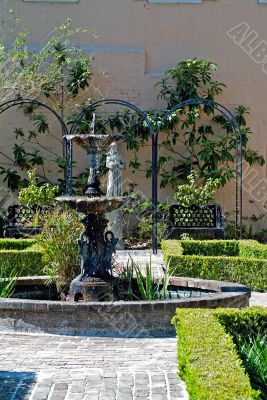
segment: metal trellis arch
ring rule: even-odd
[[[63,138],[67,138],[69,134],[74,134],[79,122],[84,116],[88,110],[94,110],[103,105],[108,105],[112,104],[122,106],[131,109],[141,116],[148,127],[152,144],[152,245],[153,253],[157,252],[158,243],[157,236],[157,221],[158,199],[158,140],[159,134],[164,123],[172,114],[188,106],[206,105],[216,110],[223,115],[232,126],[233,130],[236,134],[236,152],[235,156],[236,168],[236,233],[238,237],[242,237],[242,145],[242,135],[240,131],[238,123],[234,115],[224,106],[216,102],[202,98],[190,99],[176,104],[165,114],[155,130],[147,116],[141,109],[129,102],[121,99],[105,99],[97,101],[83,108],[71,126],[70,131],[61,117],[55,110],[46,104],[36,99],[22,98],[18,97],[4,102],[0,105],[0,114],[15,106],[26,105],[34,105],[44,108],[53,114],[61,125],[62,133]],[[66,194],[70,195],[72,192],[72,164],[73,152],[72,141],[65,139],[65,154],[67,159],[65,173]]]
[[[60,125],[62,130],[62,135],[63,137],[68,134],[68,129],[62,118],[60,116],[55,110],[46,104],[36,99],[32,99],[26,98],[17,97],[6,101],[0,104],[0,114],[16,106],[30,105],[34,105],[38,107],[41,107],[47,110],[53,114],[56,118]],[[65,168],[64,179],[65,177],[65,182],[67,182],[66,177],[66,170]]]

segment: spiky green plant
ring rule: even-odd
[[[244,340],[240,336],[237,342],[238,350],[240,357],[247,372],[250,377],[251,383],[253,387],[261,392],[261,400],[267,399],[267,338],[259,334],[256,338],[248,340]]]
[[[17,273],[17,272],[15,268],[11,271],[11,273],[7,276],[3,267],[1,267],[0,270],[0,297],[4,298],[8,298],[11,297],[14,291],[15,286],[17,278],[16,279]]]
[[[143,274],[142,269],[139,264],[138,264],[131,259],[132,267],[134,272],[136,276],[138,291],[138,295],[133,296],[139,300],[165,300],[167,295],[167,289],[169,284],[169,280],[171,275],[171,272],[169,268],[169,263],[164,270],[164,277],[156,281],[155,281],[152,270],[152,263],[150,257],[150,261],[146,264],[144,273]]]

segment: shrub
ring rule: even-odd
[[[240,310],[234,309],[218,309],[214,311],[214,314],[227,333],[231,335],[237,348],[238,353],[243,362],[243,364],[250,377],[252,385],[255,389],[259,389],[262,393],[262,398],[265,399],[267,394],[267,343],[266,339],[267,323],[267,309],[264,307],[251,307],[253,308]]]
[[[249,379],[244,370],[238,357],[235,346],[230,336],[226,334],[223,327],[216,318],[211,310],[196,310],[178,309],[175,316],[172,321],[176,328],[178,341],[179,369],[181,377],[185,380],[190,397],[190,400],[250,400],[259,398],[259,393],[252,389],[250,383]]]
[[[231,334],[231,336],[235,339],[241,335],[247,340],[257,337],[258,335],[262,335],[266,334],[267,330],[267,309],[264,307],[250,307],[252,308],[239,310],[237,309],[231,309],[227,310],[223,309],[217,309],[214,313],[220,322],[224,327],[227,333]]]
[[[237,350],[245,368],[248,373],[250,377],[251,383],[255,389],[260,391],[263,399],[267,399],[267,341],[266,336],[261,336],[259,335],[253,340],[248,341],[243,339],[241,335],[239,342],[237,346]]]
[[[176,193],[174,194],[174,198],[177,203],[185,207],[189,207],[193,205],[204,206],[210,204],[214,204],[215,200],[214,194],[220,185],[220,180],[216,179],[208,178],[204,184],[198,184],[196,180],[199,180],[199,176],[197,172],[193,171],[187,178],[188,183],[178,186]]]
[[[36,240],[32,239],[0,239],[0,250],[23,250],[32,246],[36,243]]]
[[[245,241],[239,241],[239,255],[243,257],[252,257],[260,259],[267,259],[267,245],[261,244],[258,242],[254,240],[247,240]]]
[[[0,250],[0,269],[4,269],[6,276],[10,275],[15,267],[17,276],[27,276],[42,275],[43,271],[42,252],[31,248],[24,250]]]
[[[237,257],[213,256],[183,255],[186,249],[191,249],[190,251],[194,252],[194,243],[197,243],[196,248],[201,252],[207,252],[210,245],[211,250],[213,245],[209,244],[205,247],[205,241],[202,246],[201,242],[190,241],[186,242],[172,241],[163,241],[162,248],[165,262],[170,261],[170,268],[176,275],[213,280],[219,280],[237,282],[248,286],[256,290],[267,290],[267,260],[262,260],[254,258]],[[235,250],[229,245],[228,252]],[[214,240],[214,253],[217,245]],[[221,247],[219,243],[216,251]],[[239,243],[234,241],[232,243]]]
[[[28,187],[23,188],[19,191],[19,195],[18,197],[21,204],[24,204],[30,207],[37,205],[40,206],[49,206],[55,202],[55,197],[59,190],[59,186],[53,186],[48,183],[39,184],[37,175],[36,170],[31,170],[27,172],[29,184],[28,182]]]
[[[171,258],[170,265],[175,274],[182,276],[213,280],[228,281],[240,283],[248,286],[256,290],[267,290],[267,276],[266,272],[267,266],[267,260],[249,259],[237,257],[214,257],[192,256],[177,256]]]
[[[45,273],[50,276],[50,283],[55,282],[59,288],[69,285],[76,275],[77,276],[80,270],[80,261],[79,250],[77,241],[83,229],[83,228],[79,220],[79,214],[72,210],[66,209],[65,211],[58,208],[56,208],[45,216],[44,223],[41,233],[36,239],[43,252],[43,261],[45,264]]]
[[[190,240],[188,241],[181,241],[181,245],[183,249],[183,255],[191,255],[212,256],[239,256],[239,242],[232,240],[207,240],[203,241],[197,240]]]
[[[161,245],[162,250],[163,252],[164,258],[174,257],[183,255],[183,249],[182,242],[184,241],[170,240],[164,240]]]

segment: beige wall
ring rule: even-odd
[[[82,0],[78,3],[28,2],[21,0],[2,0],[2,19],[8,9],[12,9],[23,18],[32,31],[31,44],[38,45],[57,26],[66,18],[70,17],[78,25],[88,25],[94,28],[99,35],[97,39],[83,35],[78,39],[78,44],[89,50],[92,49],[98,64],[109,74],[108,78],[97,78],[95,84],[104,96],[128,99],[143,108],[155,107],[157,91],[153,85],[161,77],[164,70],[175,65],[178,61],[193,57],[205,58],[218,62],[219,68],[216,77],[227,84],[228,88],[219,101],[231,109],[241,103],[251,107],[252,111],[249,121],[253,130],[252,147],[260,151],[266,157],[266,110],[267,76],[261,69],[261,65],[256,63],[236,44],[227,35],[227,31],[244,21],[259,34],[259,40],[267,40],[266,22],[267,18],[267,4],[258,4],[258,0],[203,0],[201,4],[150,4],[143,0]],[[263,205],[267,192],[261,194],[254,188],[256,180],[245,194],[245,212],[261,214],[265,211]],[[229,186],[218,195],[218,201],[222,202],[227,209],[234,209],[235,200],[234,193],[234,184]],[[1,121],[1,147],[8,145],[8,132],[15,123],[6,118]],[[262,167],[258,172],[257,180],[266,179],[266,168]],[[149,194],[149,183],[142,180],[140,188]],[[79,152],[78,156],[81,163],[85,165],[84,155]],[[166,192],[161,192],[161,199],[167,196]],[[132,178],[136,181],[139,177],[135,174]],[[264,180],[259,187],[263,187]],[[250,187],[246,181],[246,188]]]

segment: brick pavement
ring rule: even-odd
[[[176,338],[149,338],[129,339],[123,338],[79,337],[32,334],[11,334],[1,333],[0,338],[0,400],[131,400],[141,400],[145,399],[156,400],[182,400],[188,399],[184,384],[177,379]]]
[[[35,334],[0,333],[0,400],[146,400],[184,400],[188,399],[184,383],[177,379],[176,338],[140,338],[136,339],[103,337],[81,337]],[[157,255],[153,255],[148,251],[142,253],[133,251],[131,255],[136,261],[143,265],[152,257],[154,276],[161,275],[163,261],[161,252]],[[262,305],[267,306],[267,293],[252,293],[250,305]],[[118,259],[126,264],[128,257],[128,252],[118,252]]]

